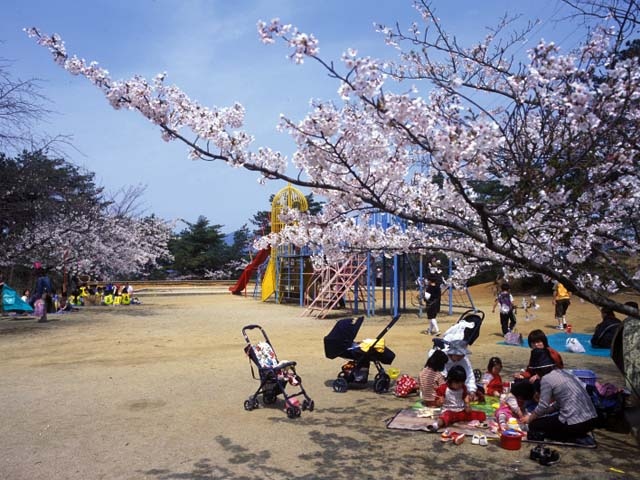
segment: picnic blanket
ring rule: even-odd
[[[570,337],[577,338],[585,349],[585,353],[578,353],[575,355],[589,355],[603,357],[610,357],[610,349],[596,348],[592,348],[590,341],[592,335],[584,333],[575,333],[567,334],[566,331],[547,335],[548,342],[550,347],[558,351],[562,355],[572,353],[568,351],[565,346],[566,340]],[[514,346],[512,345],[507,345],[503,340],[497,343],[501,345]],[[526,341],[520,347],[529,348]]]
[[[387,428],[392,429],[419,431],[429,432],[427,426],[434,422],[434,417],[424,417],[418,416],[420,411],[412,408],[408,408],[398,411],[387,423]],[[458,423],[448,426],[447,429],[468,435],[482,434],[488,438],[500,438],[497,434],[490,431],[489,429],[469,426],[465,423]]]

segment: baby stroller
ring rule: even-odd
[[[388,391],[390,384],[390,378],[383,368],[382,364],[390,365],[395,357],[395,353],[384,346],[381,340],[388,331],[398,320],[399,316],[394,317],[375,339],[368,343],[366,347],[361,343],[353,342],[364,320],[363,316],[356,319],[348,318],[339,320],[324,339],[325,356],[330,359],[340,357],[349,360],[342,368],[332,386],[335,392],[343,393],[347,391],[349,384],[367,385],[370,365],[372,362],[377,370],[373,385],[374,393],[382,393]]]
[[[260,381],[258,389],[244,403],[245,410],[250,411],[259,407],[258,395],[262,394],[263,405],[275,403],[278,395],[282,394],[285,402],[285,408],[288,418],[295,418],[300,416],[302,410],[314,411],[314,402],[307,394],[302,385],[302,380],[295,371],[296,361],[287,361],[279,362],[265,331],[260,325],[247,325],[241,330],[246,342],[244,350],[250,359],[252,377]],[[263,337],[263,341],[252,343],[247,332],[254,329],[260,329]],[[298,388],[298,392],[291,394],[287,394],[286,389],[287,384]],[[297,397],[304,396],[301,406]],[[257,368],[257,376],[254,370],[253,363]]]
[[[481,326],[485,316],[484,312],[479,310],[466,310],[460,317],[457,322],[448,329],[441,338],[433,338],[434,349],[446,350],[450,342],[457,340],[464,340],[468,345],[472,345],[475,340],[479,337]]]

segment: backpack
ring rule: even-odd
[[[507,313],[511,311],[512,309],[511,294],[508,292],[501,292],[498,296],[498,302],[500,305],[500,311],[503,313]]]
[[[621,416],[624,408],[624,394],[622,390],[604,395],[599,392],[597,387],[593,385],[586,385],[586,390],[596,410],[598,416],[597,421],[597,428],[604,428],[613,420]]]
[[[403,374],[397,379],[395,387],[395,395],[402,398],[407,397],[411,394],[417,391],[419,387],[417,381],[411,376],[407,374]]]

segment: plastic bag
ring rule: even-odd
[[[521,334],[517,332],[513,331],[505,334],[504,339],[505,339],[505,343],[509,345],[515,345],[519,346],[522,345],[523,341],[522,334]]]
[[[578,339],[574,337],[571,337],[566,340],[565,346],[567,350],[568,351],[574,353],[584,353],[585,349]]]

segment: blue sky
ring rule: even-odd
[[[10,71],[15,77],[42,79],[42,93],[51,100],[50,108],[55,112],[41,128],[51,134],[71,134],[74,148],[66,148],[67,160],[95,172],[97,182],[112,192],[126,185],[147,185],[143,199],[145,211],[167,219],[183,218],[192,222],[201,214],[228,233],[243,226],[256,211],[269,209],[268,197],[286,185],[279,183],[258,184],[256,174],[210,162],[188,160],[186,146],[161,141],[158,129],[136,113],[112,110],[100,92],[83,78],[73,77],[52,62],[49,54],[21,31],[23,27],[34,26],[48,33],[59,33],[65,41],[68,53],[99,62],[117,80],[139,73],[149,78],[160,72],[168,73],[168,83],[176,84],[204,105],[226,106],[238,100],[247,110],[246,129],[256,137],[255,147],[266,145],[290,155],[294,148],[285,135],[275,131],[280,113],[297,120],[305,116],[310,98],[334,98],[338,85],[311,61],[299,67],[287,60],[285,45],[262,45],[257,38],[256,21],[278,17],[319,38],[321,57],[338,61],[342,52],[351,46],[364,54],[382,58],[396,55],[374,31],[373,22],[407,25],[415,18],[411,0],[326,0],[320,1],[268,0],[61,0],[4,0],[0,32],[0,58],[13,61]],[[532,43],[543,37],[571,47],[581,38],[576,22],[556,23],[568,10],[559,0],[499,0],[482,2],[466,0],[436,0],[433,5],[449,31],[467,44],[484,36],[504,12],[542,21],[531,36]],[[529,46],[522,45],[523,56]]]

